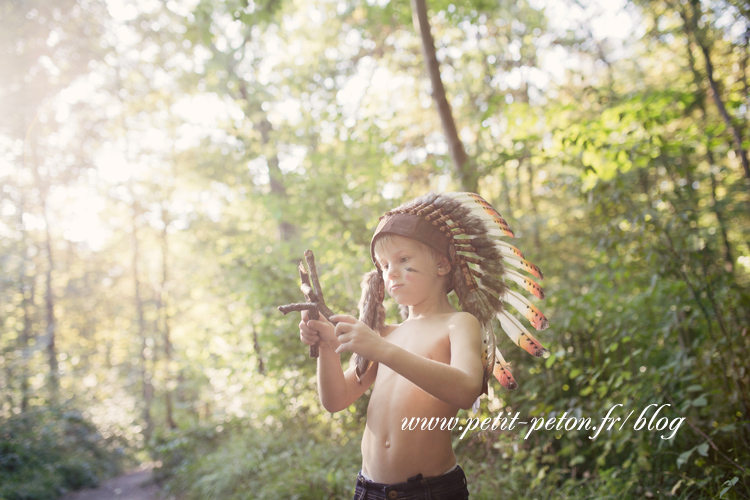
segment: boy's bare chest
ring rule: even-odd
[[[447,330],[444,325],[437,323],[425,322],[423,323],[407,323],[403,324],[397,328],[386,337],[386,340],[412,353],[429,359],[433,359],[445,363],[450,363],[450,344]]]

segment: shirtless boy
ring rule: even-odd
[[[466,478],[453,453],[450,430],[402,430],[402,421],[425,417],[448,421],[461,409],[469,409],[480,395],[487,380],[487,363],[494,363],[494,336],[489,344],[477,317],[467,312],[459,312],[449,302],[447,294],[454,286],[463,304],[470,280],[466,264],[457,253],[470,240],[445,237],[444,225],[451,223],[451,218],[440,215],[456,205],[443,195],[428,195],[407,206],[411,210],[390,212],[382,218],[371,244],[371,253],[379,273],[372,275],[397,303],[408,308],[408,318],[399,325],[383,325],[375,329],[349,315],[332,316],[336,326],[325,320],[310,320],[304,311],[299,326],[302,343],[319,345],[318,388],[321,402],[329,412],[344,410],[373,386],[361,446],[363,459],[354,499],[434,498],[467,499]],[[355,362],[344,372],[339,358],[342,352],[355,352],[362,361],[370,360],[369,369],[358,371]],[[468,220],[465,213],[451,209],[455,220]],[[488,251],[483,257],[501,260],[498,254]],[[446,227],[455,230],[464,226],[454,223]],[[504,364],[495,369],[504,370]]]

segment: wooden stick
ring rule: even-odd
[[[294,311],[309,311],[310,319],[318,320],[322,314],[328,321],[334,314],[325,304],[319,280],[313,252],[308,249],[304,254],[309,270],[305,268],[301,261],[298,268],[301,284],[300,288],[306,299],[306,303],[298,303],[279,306],[278,309],[284,314]],[[310,357],[315,358],[319,357],[319,346],[316,344],[309,347]],[[335,325],[337,322],[331,322]]]

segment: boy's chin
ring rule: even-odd
[[[390,297],[400,306],[408,307],[409,306],[414,305],[407,298],[403,297],[394,297],[393,295],[389,294]]]

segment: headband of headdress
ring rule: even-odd
[[[517,248],[498,238],[504,236],[515,237],[505,220],[485,199],[474,193],[430,193],[398,207],[382,216],[371,242],[371,257],[378,269],[365,275],[362,285],[363,290],[360,305],[360,320],[382,334],[385,318],[383,277],[375,258],[375,243],[378,238],[386,234],[400,235],[420,242],[436,250],[448,258],[452,266],[453,289],[458,297],[461,309],[474,315],[480,322],[483,338],[484,393],[492,373],[507,389],[515,389],[517,384],[511,372],[510,363],[505,361],[496,345],[492,324],[493,318],[498,318],[502,328],[515,343],[534,356],[541,356],[547,351],[521,323],[503,307],[507,302],[527,318],[536,330],[545,330],[549,324],[545,316],[522,295],[508,288],[506,279],[514,282],[540,299],[545,298],[542,288],[531,279],[504,266],[509,264],[542,279],[543,275],[538,267],[528,261]],[[356,373],[358,380],[369,368],[372,362],[356,355]]]

